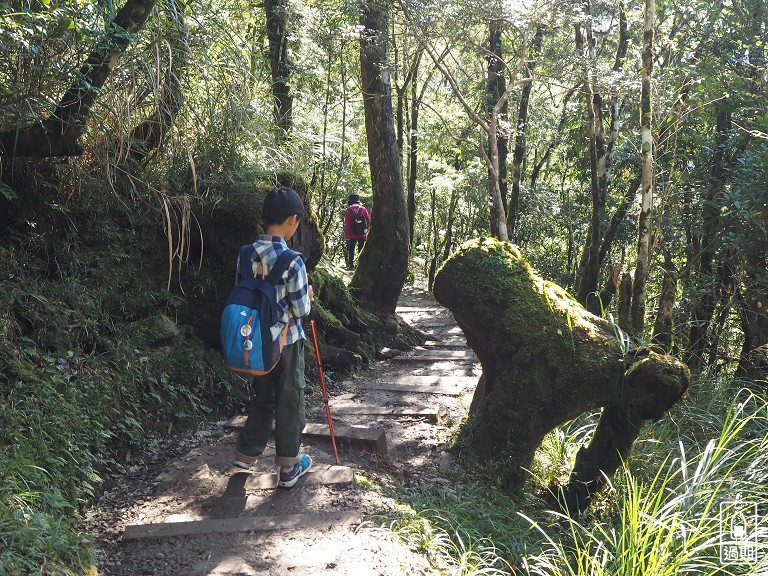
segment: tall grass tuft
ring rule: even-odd
[[[505,551],[498,548],[491,538],[480,535],[478,531],[467,526],[458,525],[455,520],[442,516],[439,510],[428,509],[417,512],[408,507],[402,507],[396,519],[391,522],[387,528],[414,552],[424,557],[439,574],[449,574],[453,576],[478,576],[483,575],[500,576],[512,573],[514,569],[505,558]]]
[[[768,498],[768,407],[763,399],[743,390],[728,411],[718,437],[709,440],[703,450],[690,452],[681,440],[674,452],[665,458],[654,476],[644,481],[627,467],[620,471],[609,487],[608,505],[615,511],[591,522],[552,511],[549,525],[521,513],[539,533],[540,539],[537,552],[523,558],[523,567],[528,574],[555,576],[563,575],[660,576],[683,574],[712,575],[741,574],[768,574],[768,521],[751,525],[748,536],[757,542],[756,559],[740,558],[731,563],[721,561],[721,544],[729,541],[730,527],[750,505],[765,507]]]

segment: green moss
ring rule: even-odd
[[[592,339],[597,337],[595,318],[589,313],[561,287],[538,276],[521,254],[512,244],[491,239],[476,239],[463,244],[444,264],[438,274],[450,272],[452,282],[462,287],[460,307],[470,310],[485,318],[502,318],[503,322],[498,322],[499,332],[488,334],[495,343],[494,349],[505,350],[527,347],[539,350],[546,349],[551,356],[577,357],[580,353],[577,332],[582,332],[584,337]]]
[[[321,264],[314,269],[310,274],[310,283],[312,284],[315,296],[319,301],[325,303],[326,309],[336,317],[345,316],[350,319],[365,313],[352,297],[342,278]]]
[[[473,413],[461,433],[499,481],[516,483],[521,480],[521,467],[528,467],[537,445],[551,427],[577,416],[572,407],[583,402],[583,383],[593,383],[595,396],[607,397],[619,388],[624,367],[620,361],[623,355],[607,323],[586,311],[565,290],[539,276],[512,244],[491,239],[476,239],[463,244],[444,264],[436,276],[434,291],[436,298],[451,310],[483,364],[485,387],[481,387],[473,402]]]

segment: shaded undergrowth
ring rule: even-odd
[[[740,387],[743,383],[719,380],[700,383],[694,394],[662,420],[648,427],[635,445],[632,460],[623,466],[587,512],[572,515],[548,509],[535,495],[553,479],[565,480],[578,447],[589,439],[597,418],[590,414],[551,433],[537,455],[528,490],[514,493],[482,480],[482,468],[458,470],[449,484],[424,486],[418,494],[400,497],[407,503],[394,510],[382,526],[429,559],[437,574],[466,575],[484,574],[591,575],[660,576],[687,573],[719,575],[768,573],[768,507],[768,406],[763,398]]]

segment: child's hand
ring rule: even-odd
[[[314,296],[313,289],[312,285],[308,285],[308,295],[310,302],[313,302],[314,300]]]

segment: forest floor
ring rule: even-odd
[[[151,575],[241,575],[330,574],[341,576],[436,574],[425,558],[379,526],[422,485],[446,484],[452,462],[446,447],[453,425],[464,415],[480,370],[450,312],[438,305],[427,292],[407,287],[401,297],[397,314],[426,335],[426,345],[389,360],[377,361],[354,375],[338,381],[328,373],[328,388],[339,457],[338,466],[327,433],[327,420],[319,392],[313,395],[307,426],[317,435],[304,435],[301,449],[314,459],[312,470],[290,489],[277,488],[272,444],[249,472],[231,466],[236,435],[235,420],[149,446],[113,475],[114,485],[105,492],[91,512],[91,532],[96,539],[98,573],[104,576]]]

